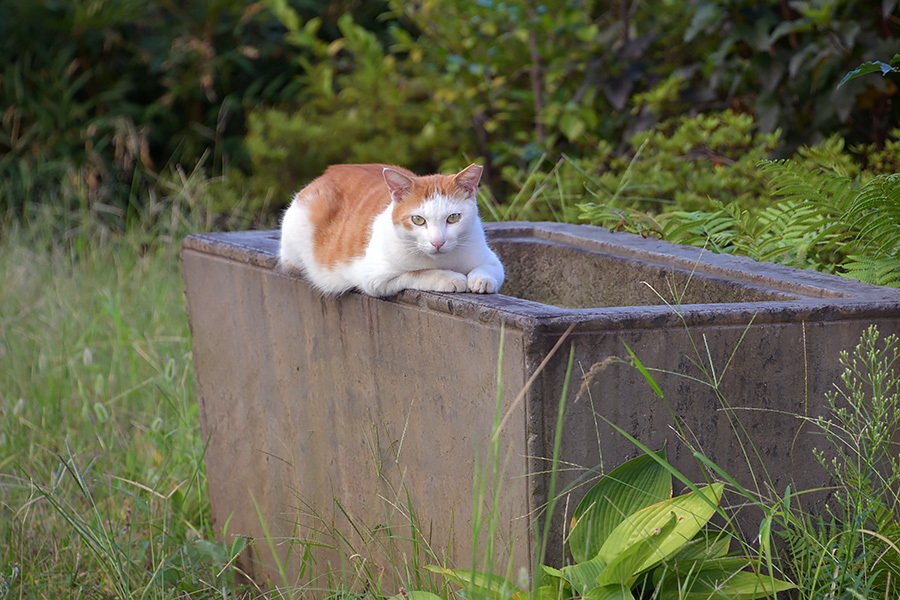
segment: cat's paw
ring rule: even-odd
[[[460,292],[465,292],[467,289],[467,277],[463,274],[451,271],[442,271],[436,270],[429,273],[429,277],[422,288],[431,291],[455,293]]]
[[[480,275],[476,276],[472,276],[468,278],[468,292],[490,294],[497,293],[499,286],[497,280],[492,277],[484,275]]]

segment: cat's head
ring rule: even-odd
[[[474,227],[479,227],[476,193],[482,172],[482,166],[473,164],[454,175],[410,176],[390,168],[384,168],[383,174],[393,202],[392,218],[398,237],[410,246],[414,246],[419,252],[430,255],[446,254],[467,240]]]

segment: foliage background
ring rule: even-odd
[[[743,189],[742,196],[766,196],[764,185],[744,186],[752,161],[745,154],[787,157],[803,146],[840,138],[858,169],[885,169],[870,156],[891,140],[900,116],[896,81],[871,75],[836,87],[843,76],[862,62],[888,58],[899,52],[897,0],[877,4],[838,0],[803,2],[634,0],[630,2],[490,0],[394,2],[347,0],[217,0],[180,3],[116,0],[8,0],[0,5],[2,119],[0,123],[0,204],[19,213],[38,196],[124,218],[149,201],[175,165],[229,178],[215,209],[226,214],[234,205],[269,215],[329,163],[380,160],[424,171],[457,168],[469,160],[483,163],[494,202],[502,205],[544,158],[572,157],[592,176],[622,173],[621,162],[633,159],[640,132],[655,131],[659,152],[702,171],[724,174],[722,188],[700,186],[690,209]],[[642,174],[644,186],[659,187],[655,199],[683,202],[673,189],[685,181],[657,181],[656,173],[671,171],[664,162]],[[698,115],[726,123],[701,134],[677,131]],[[583,176],[563,169],[567,194],[583,195]],[[728,114],[742,115],[739,134]],[[649,152],[642,161],[657,165]]]

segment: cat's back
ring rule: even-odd
[[[399,167],[382,164],[344,164],[330,166],[323,174],[308,185],[295,196],[294,203],[306,207],[309,218],[320,235],[333,228],[349,233],[354,226],[358,226],[361,232],[365,231],[373,219],[385,209],[390,202],[390,194],[384,183],[383,172],[385,167],[412,174],[408,171]]]
[[[410,171],[399,167],[383,164],[346,164],[331,166],[321,175],[297,193],[285,214],[282,226],[282,265],[302,268],[310,276],[329,270],[364,254],[369,240],[374,219],[386,209],[391,201],[390,193],[384,182],[383,169],[390,168],[411,175]]]
[[[384,183],[383,170],[387,167],[414,176],[407,170],[396,166],[384,164],[341,164],[329,166],[323,174],[314,180],[295,196],[295,201],[311,207],[318,206],[328,209],[344,209],[351,210],[369,207],[373,210],[384,209],[390,201],[390,196]]]

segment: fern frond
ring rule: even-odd
[[[828,210],[838,213],[844,213],[852,203],[856,195],[854,181],[848,177],[827,169],[808,170],[796,162],[789,160],[778,160],[776,161],[762,161],[760,165],[763,171],[771,174],[770,189],[773,195],[782,197],[784,201],[796,203],[815,202],[823,211]]]
[[[878,175],[861,189],[849,211],[853,219],[853,226],[859,231],[858,236],[863,248],[870,251],[876,256],[892,253],[900,244],[900,174]]]
[[[783,197],[784,201],[797,203],[809,201],[823,203],[827,200],[822,193],[822,173],[811,173],[797,163],[787,160],[777,160],[775,161],[762,161],[760,165],[763,171],[771,174],[770,189],[773,195]]]
[[[845,264],[846,276],[871,284],[896,287],[900,287],[900,256],[896,255],[879,257],[863,255],[849,256]]]
[[[675,242],[697,246],[706,246],[712,251],[718,253],[730,253],[732,249],[732,240],[740,224],[721,202],[713,201],[714,210],[709,212],[701,211],[680,211],[667,214],[662,231],[664,239]]]

